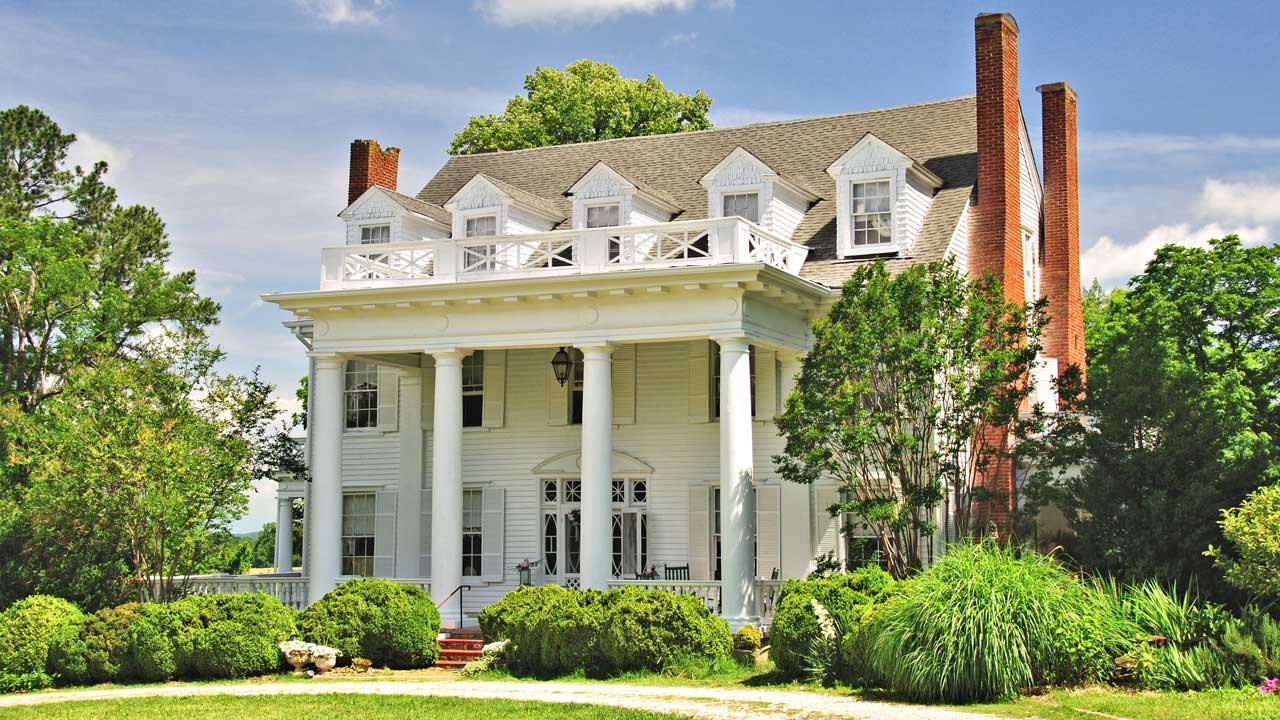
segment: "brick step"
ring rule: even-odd
[[[468,649],[442,649],[440,656],[452,659],[465,658],[477,658],[482,656],[482,651],[478,649],[474,650]]]
[[[442,650],[452,649],[467,650],[481,650],[483,647],[483,642],[476,640],[441,639],[439,643]]]
[[[456,670],[460,669],[466,665],[468,661],[458,660],[448,660],[442,659],[435,662],[435,667],[448,670]]]

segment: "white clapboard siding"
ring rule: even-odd
[[[488,428],[500,428],[504,426],[505,412],[507,350],[489,350],[484,352],[483,387],[483,409],[482,426]]]
[[[710,503],[711,491],[709,487],[700,484],[688,487],[688,555],[687,559],[690,569],[690,580],[707,580],[711,579],[709,546],[710,540]]]
[[[378,366],[377,415],[377,426],[380,431],[387,432],[395,432],[398,428],[398,399],[399,393],[398,382],[399,374],[397,368],[386,366]]]
[[[497,487],[487,487],[483,490],[482,505],[483,512],[482,527],[482,536],[481,579],[487,582],[502,583],[505,573],[504,561],[505,525],[505,489]]]
[[[775,484],[757,486],[755,494],[757,547],[756,568],[758,577],[770,578],[775,569],[781,569],[781,487]]]
[[[755,361],[755,421],[770,421],[777,415],[777,352],[755,346],[752,350]]]
[[[710,423],[710,392],[709,385],[711,377],[710,368],[710,340],[695,340],[688,342],[688,419],[689,423]]]
[[[630,425],[635,423],[636,379],[636,344],[625,344],[617,347],[612,354],[613,414],[613,423],[617,425]]]
[[[394,491],[377,492],[375,498],[374,553],[374,574],[378,577],[394,577],[395,573],[396,503],[398,494]]]
[[[431,544],[432,522],[432,493],[430,489],[423,489],[421,493],[420,538],[419,573],[419,577],[426,578],[431,577]]]
[[[823,529],[817,554],[821,555],[834,551],[839,556],[841,552],[839,545],[839,518],[830,516],[828,509],[833,505],[839,502],[839,493],[836,487],[832,485],[819,486],[817,495],[818,505],[816,512],[822,520],[821,525]]]
[[[545,390],[546,424],[553,426],[567,426],[570,420],[569,393],[564,385],[557,380],[551,362],[557,349],[547,353],[544,367],[545,383]]]
[[[425,354],[422,363],[422,369],[421,373],[422,379],[421,399],[422,405],[422,428],[430,430],[433,426],[434,420],[435,388],[435,367],[434,358]]]

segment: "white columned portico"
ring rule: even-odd
[[[758,624],[759,620],[755,615],[754,588],[754,510],[752,502],[753,462],[750,350],[749,340],[743,338],[717,338],[720,349],[720,467],[721,569],[721,614],[734,630],[745,624]]]
[[[344,360],[339,355],[314,355],[314,384],[310,385],[312,477],[309,508],[305,523],[320,531],[308,533],[312,542],[308,589],[308,603],[314,603],[335,587],[341,572],[342,478],[343,402]]]
[[[606,344],[578,346],[584,355],[582,438],[581,451],[582,481],[581,518],[581,569],[580,582],[583,589],[606,590],[612,573],[612,448],[613,420],[612,375],[612,347]]]
[[[279,497],[277,502],[278,508],[275,535],[275,569],[277,573],[290,573],[293,569],[292,561],[293,549],[293,499],[289,497]]]
[[[433,438],[431,553],[431,595],[436,603],[444,603],[439,607],[444,627],[454,627],[459,623],[461,600],[458,594],[449,595],[462,584],[462,514],[463,498],[462,475],[462,373],[461,362],[466,353],[452,349],[432,353],[435,359]]]
[[[420,576],[419,557],[421,550],[420,534],[423,455],[422,369],[402,368],[399,380],[398,422],[399,432],[399,481],[396,506],[397,510],[395,552],[395,577],[400,578],[416,578]]]

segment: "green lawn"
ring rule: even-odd
[[[98,720],[102,718],[137,720],[173,720],[177,718],[198,718],[202,720],[296,720],[303,718],[360,718],[364,720],[402,720],[421,717],[436,720],[523,720],[562,718],[589,720],[665,720],[678,716],[595,706],[514,701],[424,697],[336,695],[235,697],[223,695],[181,698],[145,698],[103,701],[73,701],[26,707],[0,709],[0,720]]]
[[[1280,698],[1264,696],[1252,689],[1178,693],[1130,692],[1114,689],[1093,688],[1071,691],[1054,691],[1045,696],[1020,699],[1014,702],[964,706],[956,709],[1001,715],[1013,718],[1038,718],[1042,720],[1096,720],[1107,717],[1135,720],[1275,720],[1280,717]]]

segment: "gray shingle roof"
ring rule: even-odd
[[[563,222],[568,216],[557,203],[554,199],[543,197],[520,188],[484,172],[475,173],[483,177],[505,193],[515,201],[545,213],[559,222]]]
[[[801,276],[829,286],[839,286],[863,260],[843,260],[836,257],[835,184],[825,170],[868,131],[912,158],[944,180],[925,219],[921,232],[907,257],[890,260],[891,270],[942,257],[976,182],[976,114],[973,96],[893,108],[686,133],[638,137],[514,151],[451,157],[416,197],[420,200],[440,206],[478,172],[550,204],[560,217],[569,218],[572,202],[563,193],[598,161],[603,161],[636,184],[661,191],[685,211],[678,218],[687,221],[707,217],[706,191],[697,181],[739,145],[788,178],[823,197],[810,208],[790,239],[811,248]]]
[[[451,227],[451,214],[441,206],[399,193],[379,186],[384,193],[399,205],[410,211],[424,216],[443,224],[447,227]]]

